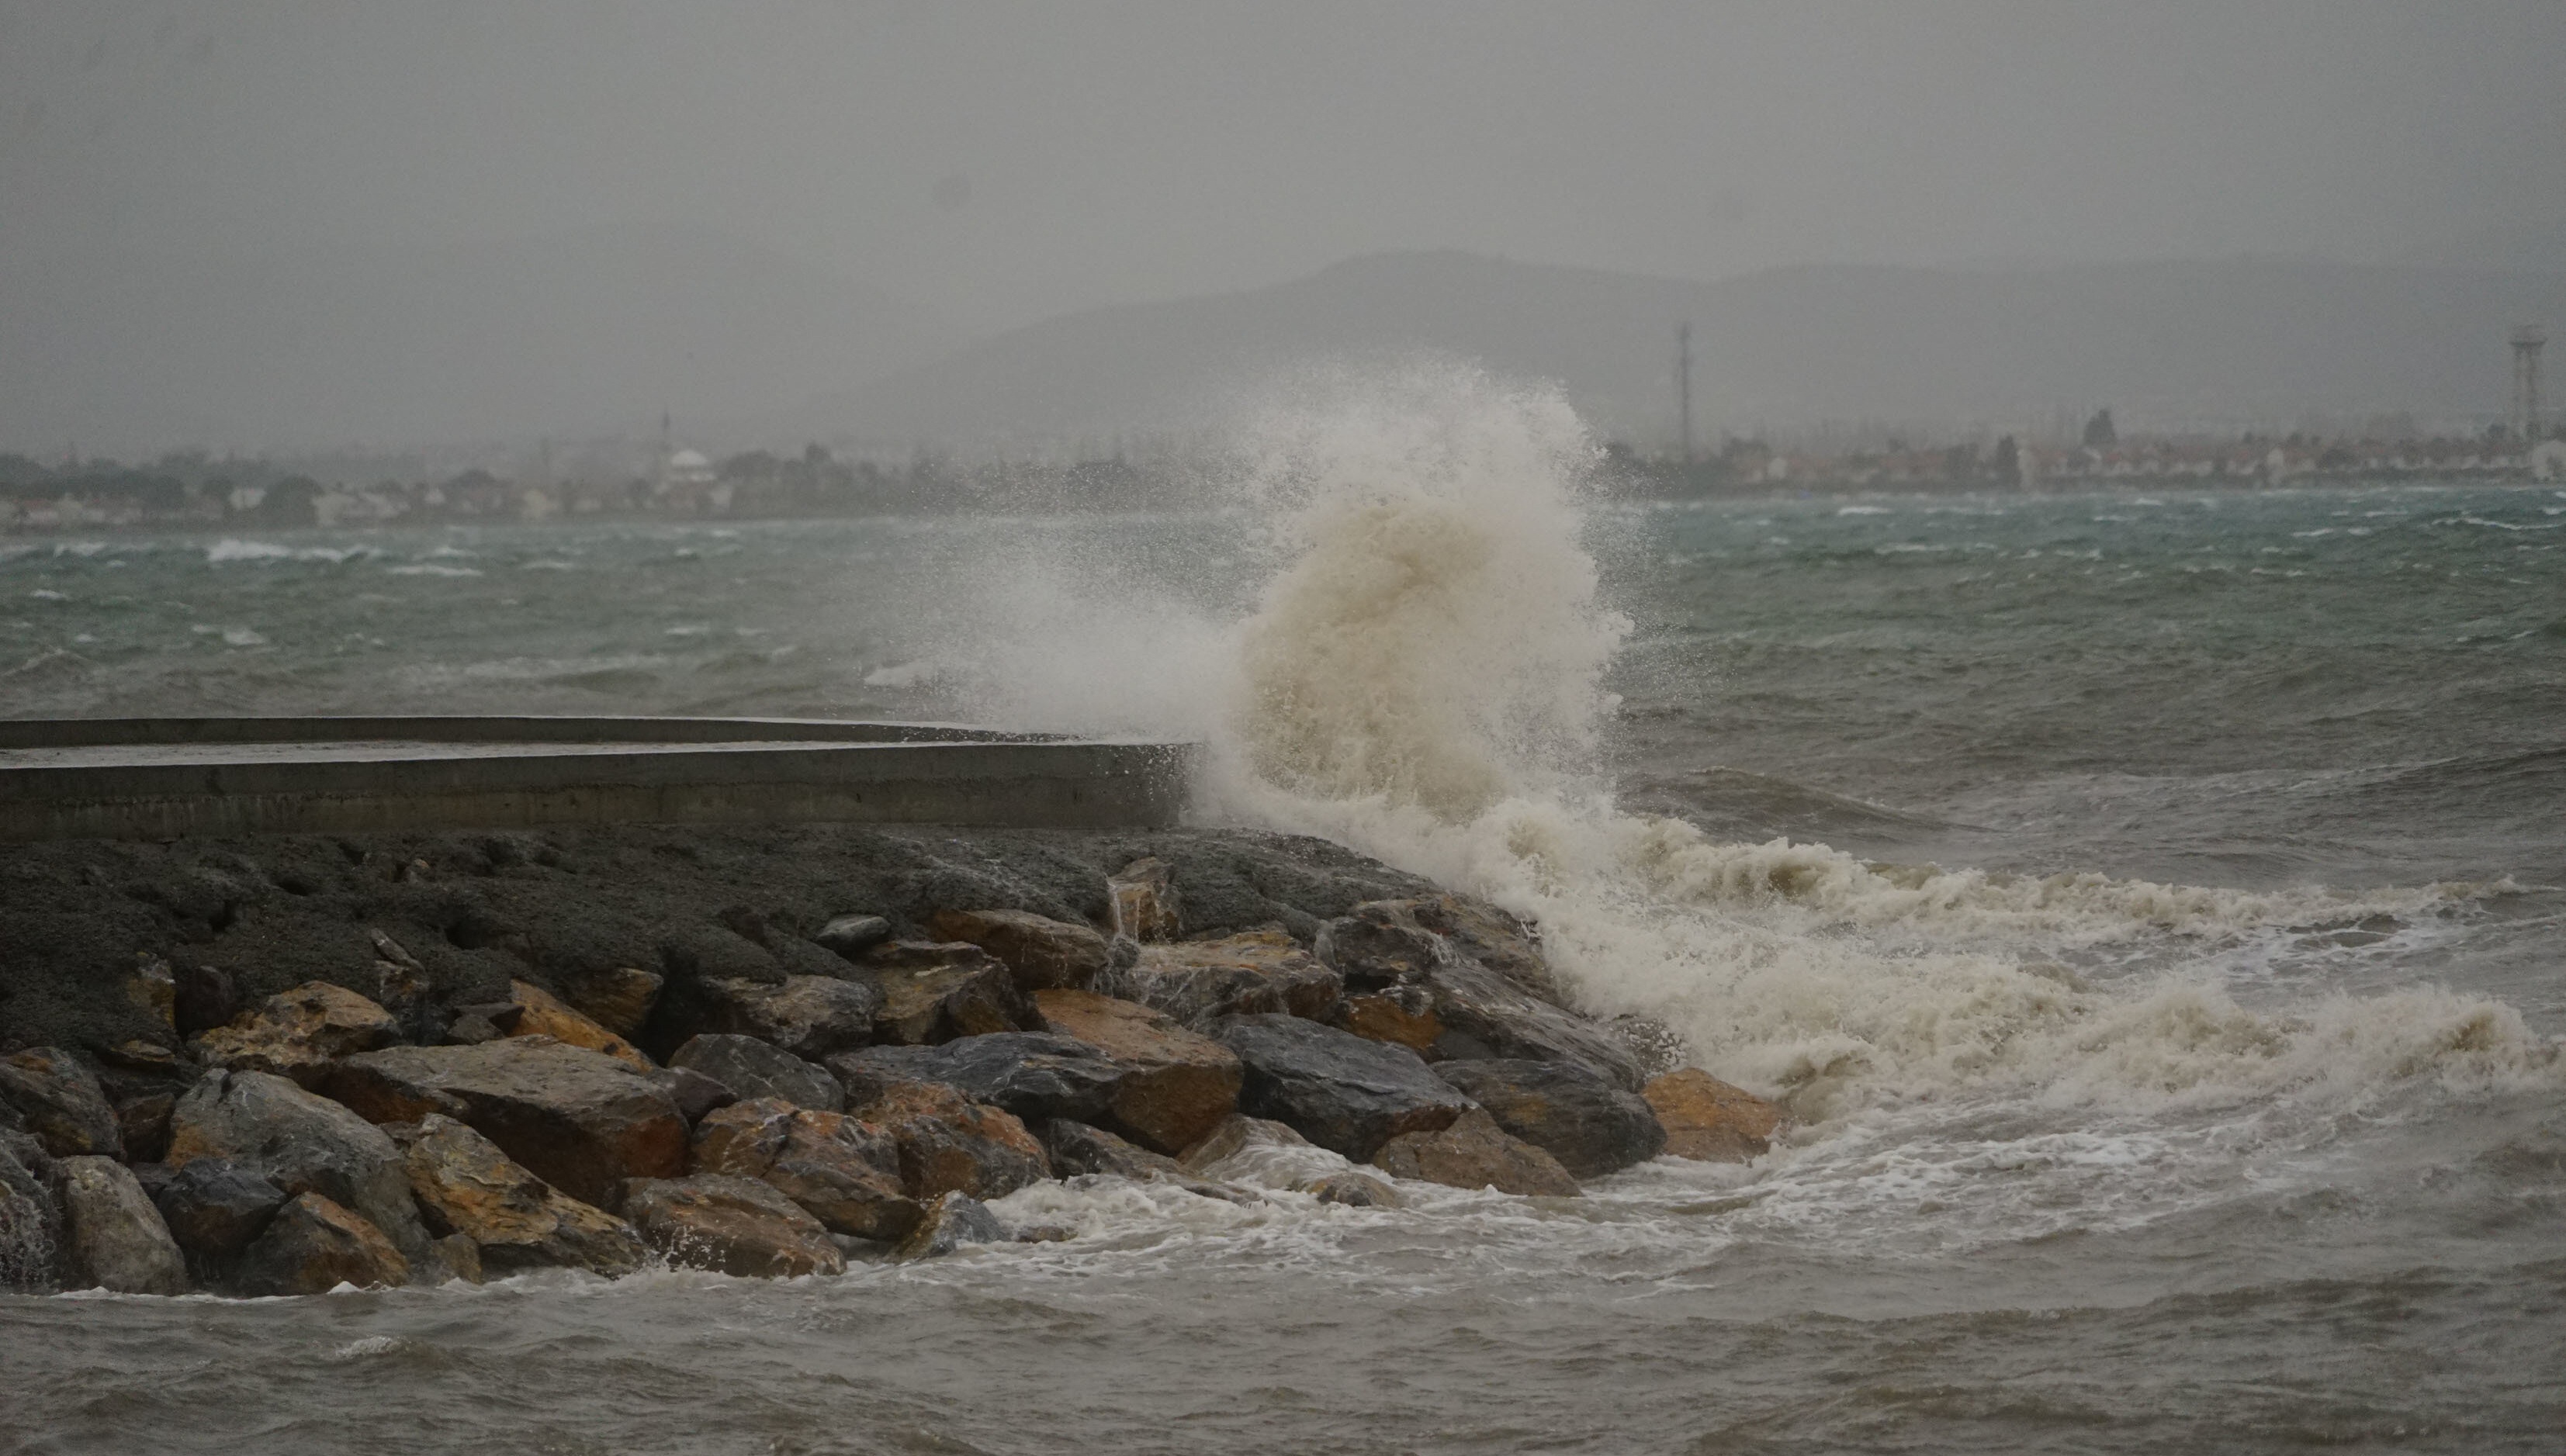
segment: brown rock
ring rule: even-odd
[[[1045,1150],[1019,1119],[998,1108],[972,1102],[941,1084],[907,1084],[888,1090],[852,1111],[852,1115],[886,1130],[896,1142],[902,1186],[909,1197],[924,1203],[956,1190],[984,1200],[995,1198],[1052,1176]]]
[[[1159,858],[1146,857],[1130,863],[1107,880],[1115,932],[1142,943],[1173,941],[1181,934],[1181,902],[1172,881],[1171,867]]]
[[[633,967],[616,967],[576,973],[562,979],[562,999],[611,1032],[628,1039],[639,1035],[655,1007],[664,983],[661,976]]]
[[[1064,1178],[1083,1175],[1115,1176],[1138,1182],[1166,1182],[1202,1196],[1235,1203],[1254,1203],[1255,1196],[1243,1190],[1196,1178],[1173,1158],[1151,1151],[1104,1129],[1066,1119],[1055,1119],[1044,1126],[1040,1134],[1055,1174]]]
[[[666,1092],[653,1081],[606,1055],[536,1037],[512,1037],[475,1046],[385,1049],[340,1062],[327,1084],[330,1094],[376,1122],[413,1121],[435,1112],[451,1116],[482,1132],[518,1163],[573,1197],[601,1205],[611,1201],[626,1178],[674,1176],[685,1167],[688,1128]]]
[[[1573,1197],[1581,1195],[1578,1183],[1548,1152],[1507,1134],[1484,1110],[1471,1109],[1442,1131],[1407,1134],[1393,1138],[1373,1155],[1372,1163],[1392,1175],[1466,1189],[1488,1188],[1515,1195]]]
[[[388,1238],[365,1217],[320,1194],[306,1192],[285,1203],[243,1255],[231,1281],[241,1293],[253,1296],[320,1295],[346,1284],[362,1287],[398,1286],[410,1280],[410,1266]]]
[[[1225,1016],[1275,1013],[1319,1017],[1342,995],[1342,980],[1278,928],[1262,928],[1215,939],[1143,946],[1136,964],[1109,977],[1113,984],[1099,987],[1157,1010],[1196,1030]]]
[[[1769,1137],[1781,1121],[1781,1110],[1772,1103],[1695,1069],[1683,1069],[1650,1080],[1641,1092],[1667,1130],[1666,1152],[1694,1160],[1744,1162],[1769,1151]]]
[[[883,1000],[872,1029],[877,1040],[896,1045],[934,1045],[960,1037],[1010,1031],[1042,1031],[1041,1016],[1005,964],[976,946],[961,942],[939,943],[895,941],[876,947],[866,955],[864,967]]]
[[[266,1074],[214,1070],[180,1098],[172,1113],[167,1163],[182,1172],[198,1160],[215,1159],[263,1175],[288,1197],[313,1192],[353,1211],[393,1243],[407,1262],[426,1270],[435,1264],[429,1238],[414,1206],[398,1148],[383,1130],[340,1103],[315,1094],[282,1078]]]
[[[1436,1042],[1445,1030],[1433,1010],[1431,996],[1417,988],[1405,986],[1384,991],[1348,996],[1331,1011],[1328,1023],[1367,1039],[1404,1046],[1431,1060]]]
[[[830,1072],[755,1038],[728,1034],[707,1034],[690,1039],[670,1054],[669,1069],[693,1073],[720,1086],[737,1101],[776,1097],[802,1107],[833,1112],[844,1109],[846,1090]]]
[[[1433,1071],[1482,1106],[1506,1132],[1548,1151],[1569,1173],[1582,1178],[1598,1177],[1652,1158],[1664,1150],[1668,1137],[1647,1100],[1575,1063],[1514,1060],[1479,1060],[1438,1063]]]
[[[511,1002],[521,1010],[510,1034],[517,1036],[548,1036],[561,1043],[610,1056],[645,1073],[655,1065],[629,1042],[545,990],[523,981],[511,981]]]
[[[131,1171],[109,1157],[89,1155],[62,1160],[60,1197],[68,1243],[69,1262],[75,1287],[95,1287],[126,1294],[178,1295],[188,1288],[184,1260],[163,1219]]]
[[[116,1109],[123,1157],[128,1162],[156,1162],[161,1160],[168,1144],[170,1119],[176,1100],[175,1094],[164,1090],[137,1094],[118,1103]]]
[[[1406,1203],[1391,1185],[1378,1178],[1357,1171],[1347,1170],[1317,1177],[1297,1185],[1296,1191],[1311,1194],[1321,1202],[1356,1207],[1400,1208]]]
[[[1286,1123],[1239,1113],[1228,1118],[1178,1157],[1179,1165],[1189,1172],[1203,1172],[1241,1152],[1263,1147],[1308,1147],[1316,1146]]]
[[[207,1062],[223,1068],[285,1077],[307,1088],[317,1088],[334,1060],[387,1046],[398,1037],[399,1027],[393,1015],[372,999],[326,982],[312,981],[273,996],[261,1006],[197,1038],[194,1045]]]
[[[1030,992],[1047,989],[1080,988],[1090,985],[1107,964],[1107,942],[1095,929],[1019,910],[996,909],[988,910],[938,910],[928,920],[928,928],[943,941],[976,944],[1009,966],[1020,988]]]
[[[796,975],[773,985],[734,977],[704,980],[699,989],[706,1002],[699,1032],[752,1036],[802,1059],[817,1061],[835,1052],[861,1047],[874,1038],[876,1020],[883,1012],[883,992],[874,985],[826,976]]]
[[[0,1059],[0,1102],[17,1112],[24,1125],[52,1157],[119,1154],[123,1141],[117,1115],[91,1070],[72,1055],[55,1048],[37,1047]]]
[[[1183,1028],[1170,1017],[1139,1004],[1081,990],[1047,990],[1036,993],[1037,1008],[1054,1033],[1092,1046],[1110,1059],[1120,1073],[1107,1095],[1104,1119],[1113,1128],[1163,1154],[1179,1153],[1195,1143],[1235,1111],[1243,1073],[1237,1058],[1218,1043]]]
[[[508,1157],[490,1139],[454,1118],[432,1113],[415,1124],[395,1124],[390,1133],[403,1150],[405,1174],[427,1227],[438,1237],[459,1236],[473,1248],[473,1268],[503,1273],[532,1267],[572,1267],[611,1277],[632,1272],[642,1265],[645,1249],[625,1221],[563,1194]]]
[[[1251,1114],[1284,1121],[1311,1140],[1352,1160],[1365,1160],[1394,1135],[1446,1128],[1469,1103],[1410,1050],[1364,1039],[1316,1022],[1288,1016],[1262,1015],[1232,1018],[1221,1025],[1220,1040],[1245,1066],[1240,1107]]]
[[[643,1179],[627,1185],[624,1210],[643,1240],[673,1263],[743,1277],[793,1277],[844,1272],[845,1260],[820,1221],[762,1181],[721,1174],[700,1174],[678,1179]]]
[[[959,1192],[946,1192],[929,1207],[918,1224],[894,1252],[902,1261],[943,1257],[966,1245],[1012,1242],[1012,1236],[995,1214],[979,1201]]]
[[[903,1192],[897,1141],[883,1129],[836,1112],[805,1109],[778,1098],[739,1102],[707,1115],[696,1129],[693,1146],[693,1171],[757,1179],[775,1188],[833,1232],[858,1238],[891,1241],[904,1237],[918,1222],[921,1207]]]

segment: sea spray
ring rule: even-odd
[[[985,677],[980,707],[1046,725],[1183,733],[1208,740],[1203,817],[1321,835],[1498,902],[1539,922],[1550,958],[1591,1011],[1662,1020],[1714,1072],[1785,1099],[1814,1134],[1869,1107],[1989,1093],[2138,1108],[2249,1098],[2298,1088],[2350,1099],[2419,1076],[2469,1088],[2558,1078],[2559,1055],[2501,1003],[2432,991],[2251,1009],[2238,1004],[2201,953],[2296,927],[2452,914],[2506,884],[2245,891],[2067,873],[2037,876],[1869,862],[1818,844],[1720,844],[1685,822],[1619,810],[1597,748],[1615,706],[1604,676],[1632,623],[1611,607],[1588,542],[1585,510],[1600,452],[1562,396],[1456,365],[1419,364],[1385,375],[1335,377],[1254,414],[1218,487],[1227,507],[1257,514],[1265,577],[1234,616],[1202,609],[1203,595],[1029,563],[1007,570],[1005,645],[977,653],[1023,670]],[[2147,974],[2088,981],[2054,957],[2118,943],[2159,949]]]

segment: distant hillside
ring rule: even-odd
[[[956,336],[923,312],[712,230],[605,230],[454,248],[359,249],[317,246],[256,260],[210,262],[170,250],[0,264],[0,447],[134,454],[181,444],[252,449],[439,443],[653,430],[662,406],[689,422],[776,408],[778,402],[846,388],[950,349]]]
[[[789,416],[789,430],[889,444],[988,445],[1104,435],[1199,420],[1232,389],[1297,361],[1435,348],[1474,357],[1504,371],[1562,379],[1586,413],[1609,430],[1652,443],[1673,436],[1672,333],[1679,320],[1694,325],[1696,409],[1706,428],[1846,419],[2026,421],[2106,403],[2130,421],[2288,416],[2300,410],[2501,411],[2507,392],[2506,331],[2523,318],[2566,324],[2566,275],[2285,260],[2247,260],[1971,270],[1836,266],[1788,267],[1710,284],[1521,264],[1450,252],[1363,257],[1283,285],[1230,295],[1095,310],[1015,330],[865,389],[818,400]]]

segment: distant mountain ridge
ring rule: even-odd
[[[778,423],[818,437],[966,447],[1083,438],[1200,423],[1272,370],[1320,360],[1429,350],[1466,356],[1506,373],[1557,379],[1603,430],[1654,443],[1674,435],[1673,331],[1679,321],[1693,325],[1696,415],[1706,429],[1838,419],[2019,422],[2108,403],[2124,420],[2278,417],[2309,410],[2500,413],[2508,385],[2507,331],[2525,318],[2566,323],[2566,274],[2260,259],[1955,269],[1811,264],[1704,282],[1516,263],[1455,251],[1365,256],[1268,289],[1092,310],[1016,329],[859,390],[811,402]]]

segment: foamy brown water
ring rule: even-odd
[[[0,561],[32,651],[7,680],[27,712],[218,706],[888,712],[1196,734],[1214,749],[1203,817],[1319,832],[1538,918],[1552,959],[1592,1009],[1662,1018],[1706,1068],[1788,1101],[1799,1127],[1753,1167],[1651,1163],[1555,1204],[1419,1187],[1407,1211],[1343,1210],[1283,1191],[1254,1209],[1093,1180],[1024,1191],[1001,1211],[1076,1237],[774,1287],[682,1274],[253,1304],[74,1299],[0,1302],[10,1439],[25,1449],[1051,1450],[1074,1444],[1141,1450],[2253,1450],[2308,1443],[2391,1449],[2549,1450],[2566,1418],[2566,1204],[2565,942],[2566,496],[2483,489],[1613,508],[1588,490],[1592,443],[1556,398],[1447,368],[1320,384],[1248,421],[1200,516],[1075,521],[894,521],[787,528],[507,531],[36,550]],[[1239,1170],[1281,1190],[1302,1167]]]

